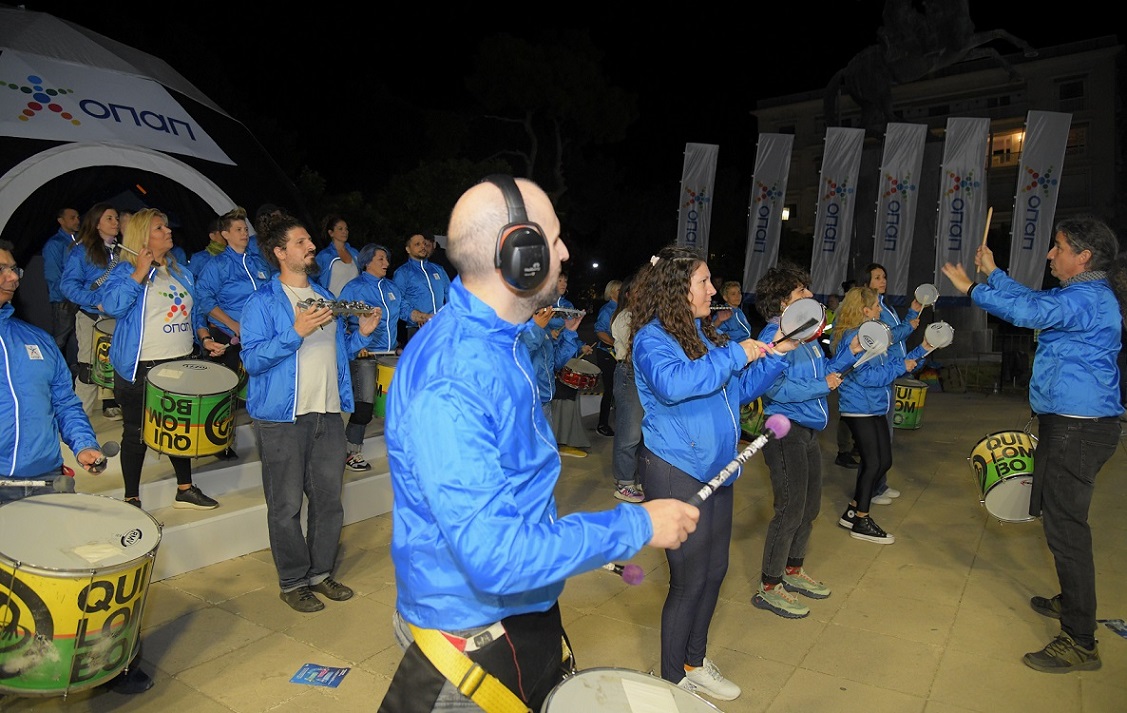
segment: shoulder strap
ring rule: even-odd
[[[488,713],[531,713],[530,709],[501,682],[459,651],[439,631],[431,629],[421,629],[406,621],[419,648],[441,674],[453,683],[458,690]]]

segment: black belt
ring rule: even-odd
[[[99,320],[104,316],[99,313],[92,313],[84,309],[79,308],[79,311],[83,314],[95,321]]]

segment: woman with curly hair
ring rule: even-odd
[[[631,323],[633,334],[627,358],[631,358],[643,414],[643,442],[638,451],[638,472],[647,499],[669,498],[688,500],[736,456],[740,433],[739,406],[760,396],[787,365],[781,354],[797,346],[793,341],[774,346],[750,338],[737,343],[718,333],[711,321],[711,298],[715,293],[707,263],[693,251],[679,247],[664,247],[643,270],[633,286]],[[661,677],[689,691],[700,692],[724,701],[740,696],[741,688],[726,678],[706,655],[708,631],[728,564],[733,508],[732,486],[720,487],[700,505],[699,527],[678,550],[665,550],[671,578],[661,620]]]

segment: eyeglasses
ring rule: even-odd
[[[17,279],[22,279],[24,272],[22,268],[12,265],[0,265],[0,278],[7,272],[13,273]]]

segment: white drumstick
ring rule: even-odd
[[[744,463],[764,446],[770,438],[781,439],[787,435],[791,424],[788,418],[780,414],[775,414],[768,417],[764,425],[764,432],[759,436],[696,493],[687,500],[688,504],[699,507],[711,494],[734,474],[739,468]]]

